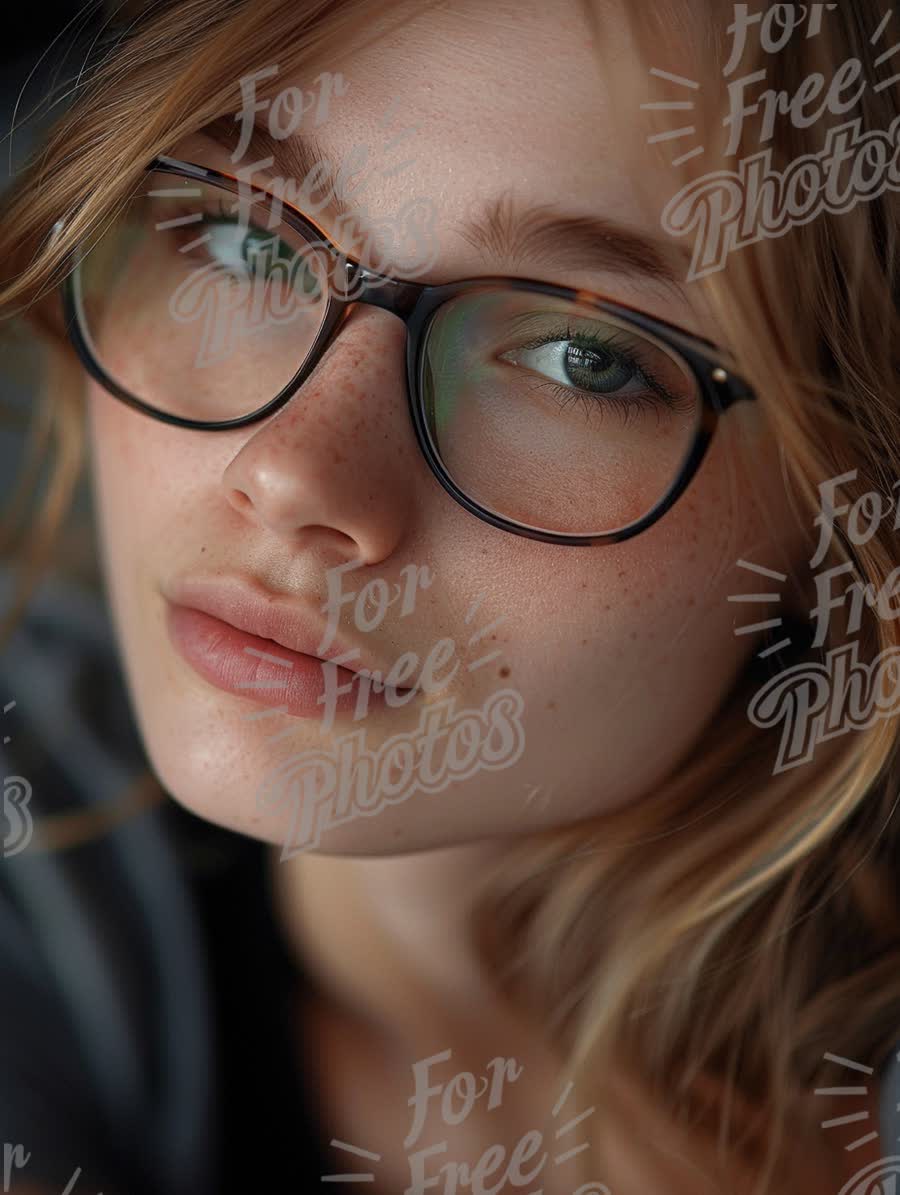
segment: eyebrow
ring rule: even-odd
[[[551,204],[520,205],[509,190],[500,196],[484,201],[480,216],[459,226],[460,234],[477,250],[497,256],[517,266],[524,258],[531,262],[575,269],[597,269],[631,276],[638,275],[674,286],[680,281],[676,263],[681,260],[681,255],[634,230],[608,218],[564,213]]]
[[[524,204],[514,198],[510,189],[501,195],[483,201],[477,214],[455,224],[457,231],[475,250],[516,267],[523,261],[565,269],[596,270],[657,281],[680,291],[690,259],[684,250],[606,217],[564,213],[552,204]],[[330,159],[310,133],[277,140],[263,124],[255,124],[246,150],[252,161],[270,158],[275,175],[303,182],[317,166],[317,177],[321,180],[321,195],[315,198],[318,205],[326,193],[331,198],[327,206],[336,217],[357,217],[352,205],[336,193],[336,171],[322,169]],[[224,114],[198,131],[232,153],[237,137],[236,119]]]

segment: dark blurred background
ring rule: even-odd
[[[92,499],[85,466],[50,566],[41,580],[12,639],[0,649],[0,780],[13,772],[26,777],[34,789],[32,807],[35,819],[71,806],[75,799],[113,803],[145,765],[128,705],[121,666],[116,653],[109,611],[101,586]],[[111,25],[99,0],[87,4],[45,5],[4,13],[4,32],[0,48],[0,202],[46,131],[70,104],[81,70]],[[0,341],[0,521],[8,513],[25,456],[41,375],[41,352],[18,334],[13,342]],[[11,609],[13,588],[8,543],[0,555],[0,614]],[[39,507],[48,482],[49,468],[45,466],[32,507]],[[4,839],[4,808],[0,804],[0,849]]]
[[[81,67],[105,24],[100,1],[81,2],[40,6],[8,5],[3,13],[3,32],[0,36],[0,195],[13,184],[30,153],[39,145],[45,129],[67,107]],[[0,505],[6,498],[22,455],[22,426],[31,404],[36,378],[27,376],[39,367],[30,354],[22,361],[6,347],[0,355],[0,396],[6,417],[0,423]],[[79,494],[79,510],[85,511],[84,494]]]

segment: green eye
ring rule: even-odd
[[[214,216],[205,220],[211,231],[207,249],[208,257],[224,269],[243,276],[248,275],[265,280],[289,278],[293,288],[306,295],[319,295],[319,281],[302,256],[287,242],[271,232],[252,226],[246,226],[231,218]]]

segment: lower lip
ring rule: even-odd
[[[324,717],[326,710],[325,668],[321,659],[289,650],[271,640],[244,632],[223,621],[195,609],[167,603],[167,627],[174,646],[199,675],[217,688],[269,707],[283,707],[288,714],[307,718]],[[363,710],[385,705],[384,693],[375,691],[367,679],[345,668],[336,665],[334,687],[339,689],[354,681],[352,691],[337,694],[331,699],[335,713],[351,712],[360,701]],[[359,691],[363,685],[370,691],[364,697]]]

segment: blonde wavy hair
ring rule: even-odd
[[[518,840],[481,884],[472,937],[497,985],[541,1024],[580,1095],[598,1106],[591,1133],[592,1172],[611,1176],[621,1137],[642,1121],[644,1159],[626,1172],[639,1180],[690,1174],[689,1190],[789,1191],[798,1142],[823,1145],[813,1088],[835,1080],[828,1049],[880,1067],[900,1040],[900,847],[894,810],[898,791],[897,722],[892,717],[840,738],[812,764],[774,775],[775,733],[758,730],[747,716],[748,699],[764,678],[753,660],[688,758],[659,790],[625,810]],[[0,205],[0,258],[8,274],[0,289],[0,313],[6,334],[42,345],[44,373],[17,490],[0,526],[0,550],[16,571],[16,596],[0,627],[4,643],[57,550],[83,460],[83,377],[63,334],[55,293],[74,242],[97,233],[138,183],[146,163],[210,121],[235,109],[236,81],[254,68],[277,60],[283,75],[302,70],[309,58],[357,45],[393,7],[387,0],[141,0],[116,9],[116,35],[103,40],[78,82],[74,102],[42,140]],[[802,523],[812,527],[821,481],[855,469],[858,479],[843,488],[850,499],[900,479],[900,392],[896,200],[889,190],[839,215],[829,213],[731,254],[724,269],[697,281],[784,451],[784,467]],[[735,8],[709,0],[672,0],[626,13],[582,0],[600,58],[605,21],[627,19],[646,65],[685,73],[688,61],[698,82],[697,143],[721,141],[728,17]],[[766,70],[768,86],[793,94],[814,70],[830,79],[849,56],[861,60],[867,85],[858,106],[864,129],[887,130],[898,113],[898,83],[883,87],[870,38],[885,16],[875,0],[855,0],[828,14],[817,37],[796,36],[773,56],[750,38],[741,70]],[[890,527],[883,524],[865,545],[836,540],[833,558],[852,562],[852,577],[880,588],[900,560]],[[835,119],[824,115],[805,130],[782,118],[771,141],[774,169],[822,150]],[[900,643],[896,624],[865,606],[858,640],[867,658]],[[634,121],[634,62],[630,84],[618,92]],[[742,146],[759,146],[760,124],[744,126]],[[700,174],[696,159],[672,175],[683,183]],[[38,497],[41,468],[51,463],[48,490]],[[702,170],[731,165],[707,152]],[[663,116],[647,117],[648,132],[667,127]],[[51,241],[51,228],[66,215],[64,234]],[[821,651],[835,644],[836,623]]]

